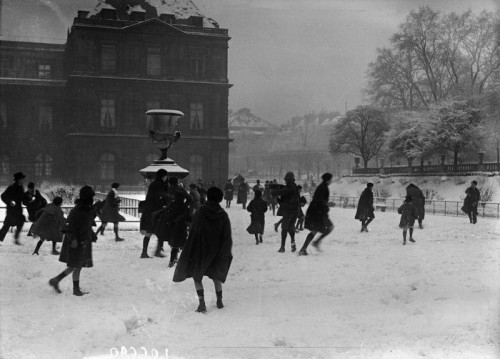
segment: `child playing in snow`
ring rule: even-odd
[[[254,234],[256,241],[256,245],[263,242],[262,236],[264,231],[265,223],[265,213],[268,209],[267,201],[266,203],[262,198],[262,193],[260,190],[256,190],[254,199],[249,203],[247,209],[251,214],[251,223],[247,230],[250,234]]]
[[[303,230],[303,226],[305,218],[305,213],[304,215],[303,208],[307,203],[307,199],[303,196],[301,196],[299,200],[299,204],[300,206],[298,218],[296,226],[296,232],[301,231]],[[301,188],[301,186],[298,186],[298,188]]]
[[[399,227],[403,229],[403,245],[406,245],[406,238],[408,229],[409,229],[410,235],[409,242],[416,242],[413,238],[413,227],[415,222],[418,218],[418,213],[417,209],[413,204],[413,199],[411,195],[407,195],[405,201],[401,207],[399,207],[398,212],[401,216]]]

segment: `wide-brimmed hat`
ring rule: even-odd
[[[24,172],[18,172],[14,174],[14,181],[18,181],[18,180],[26,178],[26,176],[22,173]]]

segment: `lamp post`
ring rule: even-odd
[[[159,159],[153,161],[153,163],[140,171],[141,175],[150,180],[154,178],[156,173],[159,169],[165,169],[170,177],[186,178],[189,174],[189,171],[179,166],[171,159],[167,155],[169,148],[181,138],[181,133],[177,129],[178,120],[185,115],[181,111],[164,109],[157,109],[155,110],[150,110],[146,112],[146,125],[149,136],[155,146],[161,151],[161,155]]]

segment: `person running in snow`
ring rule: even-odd
[[[38,220],[34,223],[31,230],[34,235],[40,237],[40,238],[32,255],[39,255],[39,249],[45,240],[52,241],[52,254],[57,255],[61,254],[57,251],[56,246],[57,242],[62,242],[63,235],[62,231],[65,224],[65,218],[61,207],[63,200],[61,197],[55,197],[51,204],[40,210],[38,216],[39,216]]]
[[[101,225],[96,232],[96,235],[99,234],[103,235],[108,222],[113,223],[114,227],[115,241],[124,241],[124,238],[119,237],[118,230],[118,226],[119,222],[124,222],[125,218],[119,213],[119,205],[121,200],[118,194],[119,183],[114,183],[111,185],[111,189],[108,193],[101,211],[100,220],[101,218]]]
[[[199,305],[196,311],[202,313],[207,311],[204,299],[204,289],[202,283],[203,276],[207,276],[213,280],[215,286],[217,301],[217,306],[219,309],[223,308],[222,295],[222,285],[226,280],[229,269],[233,258],[231,253],[232,245],[231,224],[227,213],[221,208],[220,203],[223,198],[223,193],[220,189],[213,187],[207,191],[207,203],[200,208],[193,218],[188,237],[176,267],[173,279],[174,282],[181,282],[188,278],[194,278],[195,287],[199,300]]]
[[[237,204],[242,204],[242,208],[246,210],[246,206],[248,199],[248,193],[250,188],[249,187],[248,182],[247,184],[243,178],[242,181],[238,188]]]
[[[417,210],[419,227],[421,229],[423,229],[423,222],[425,215],[425,197],[423,193],[420,189],[420,188],[415,185],[411,183],[407,186],[407,195],[410,195],[413,199],[413,204]]]
[[[171,248],[169,267],[173,267],[177,261],[177,255],[184,245],[187,237],[187,228],[190,217],[189,212],[189,205],[184,195],[181,191],[177,191],[174,196],[174,200],[170,202],[166,209],[166,240]]]
[[[143,212],[140,221],[140,231],[143,236],[144,234],[142,254],[140,258],[151,258],[147,252],[150,239],[154,232],[153,217],[153,213],[158,213],[167,203],[168,193],[167,195],[168,185],[166,184],[167,176],[167,170],[161,169],[157,171],[155,180],[149,185],[144,204]],[[155,256],[165,257],[161,254],[162,244],[163,246],[162,240],[158,237],[158,244]]]
[[[295,178],[293,172],[288,172],[284,178],[286,185],[281,188],[272,189],[272,195],[275,197],[280,197],[278,201],[280,205],[278,215],[282,214],[283,217],[281,223],[282,228],[281,237],[281,246],[277,252],[281,253],[285,252],[285,247],[287,235],[289,233],[291,240],[291,251],[296,252],[295,235],[295,225],[299,211],[299,193],[295,182]]]
[[[255,196],[253,200],[251,200],[246,210],[251,213],[251,223],[247,230],[249,234],[255,235],[256,245],[263,242],[263,236],[265,225],[265,212],[267,212],[268,207],[266,202],[262,198],[262,192],[258,190],[255,192]]]
[[[231,179],[228,179],[227,183],[225,184],[224,191],[224,198],[226,201],[226,208],[230,208],[230,206],[234,196],[234,186]]]
[[[368,183],[366,188],[363,191],[360,197],[358,204],[356,213],[355,218],[361,221],[361,232],[368,232],[368,226],[372,221],[375,217],[373,200],[374,201],[372,189],[373,187],[373,183]]]
[[[38,219],[36,215],[38,211],[47,206],[47,200],[43,197],[39,191],[35,189],[35,185],[33,182],[29,182],[27,187],[27,191],[25,192],[25,196],[24,203],[28,212],[28,220],[33,223]],[[31,227],[28,232],[28,236],[33,236]]]
[[[25,193],[23,185],[24,178],[27,178],[22,172],[14,173],[14,183],[9,186],[1,195],[1,199],[7,207],[6,214],[2,228],[0,230],[0,242],[3,241],[10,227],[17,227],[14,236],[15,245],[21,245],[19,238],[23,226],[26,221],[23,211],[22,205],[25,200]]]
[[[468,216],[471,224],[477,224],[478,205],[481,198],[480,192],[477,186],[477,181],[471,181],[471,186],[465,191],[466,197],[464,200],[464,205],[462,209]]]
[[[328,216],[329,208],[329,186],[331,183],[333,177],[331,173],[326,173],[322,175],[322,182],[316,189],[314,193],[313,198],[306,212],[305,221],[305,228],[310,231],[298,255],[308,255],[307,250],[308,245],[312,242],[312,246],[316,248],[319,252],[321,242],[326,236],[332,232],[334,226]],[[319,238],[313,242],[312,241],[318,232],[321,234]]]
[[[399,227],[403,229],[403,245],[406,245],[407,232],[409,228],[409,236],[410,234],[409,242],[415,242],[413,235],[413,229],[415,221],[419,218],[419,214],[417,209],[414,205],[412,196],[407,195],[403,205],[398,208],[398,212],[401,216]]]
[[[304,208],[307,203],[307,199],[303,196],[300,196],[299,201],[299,205],[300,205],[298,217],[296,225],[296,231],[301,231],[304,229],[303,224],[304,226],[305,215],[303,211],[303,206]],[[298,186],[299,191],[299,195],[302,188],[301,186]]]
[[[55,277],[49,280],[49,285],[52,286],[57,293],[61,293],[59,286],[60,281],[73,272],[73,295],[78,296],[82,296],[89,293],[84,292],[80,289],[79,282],[81,269],[84,267],[88,268],[93,267],[92,254],[92,242],[95,237],[92,227],[94,223],[95,214],[93,210],[93,202],[95,194],[92,188],[88,186],[83,186],[79,192],[79,197],[75,202],[75,206],[70,212],[66,221],[63,231],[65,233],[59,261],[67,264],[67,269]]]

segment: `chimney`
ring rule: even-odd
[[[87,18],[89,13],[91,12],[88,10],[78,10],[77,15],[78,13],[77,18]]]
[[[203,17],[201,16],[190,16],[188,20],[188,24],[195,27],[203,27]]]
[[[174,14],[162,13],[159,17],[160,20],[165,22],[169,24],[174,24],[176,23],[176,19]]]
[[[116,9],[113,7],[109,5],[100,10],[99,15],[101,19],[112,20],[116,20],[117,18]]]

